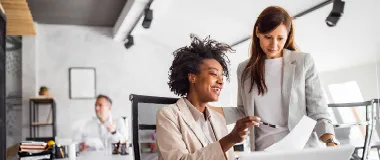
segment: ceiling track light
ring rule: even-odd
[[[333,6],[332,10],[329,14],[325,21],[327,25],[327,26],[332,27],[336,26],[336,25],[342,16],[344,12],[344,10],[345,2],[341,0],[334,0],[333,2]]]
[[[134,39],[132,35],[128,35],[124,44],[125,48],[128,49],[134,45]]]
[[[146,29],[150,28],[153,18],[153,10],[149,9],[151,8],[146,8],[144,12],[144,18],[142,24],[142,26]]]

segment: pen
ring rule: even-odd
[[[266,122],[260,121],[259,124],[266,125],[272,128],[278,128],[281,126],[277,125],[274,125]]]

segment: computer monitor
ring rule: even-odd
[[[307,148],[302,150],[294,151],[287,151],[265,152],[254,152],[243,154],[240,156],[239,160],[280,160],[278,159],[285,160],[349,160],[354,150],[354,146],[348,145],[344,146],[337,147],[319,148]]]

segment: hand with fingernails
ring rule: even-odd
[[[254,116],[248,116],[237,121],[234,128],[229,134],[224,137],[219,141],[222,148],[225,153],[229,148],[233,147],[236,143],[239,143],[243,141],[248,134],[249,133],[248,128],[255,126],[257,127],[261,124],[260,123],[261,118]]]

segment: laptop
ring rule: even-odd
[[[285,160],[339,160],[349,160],[354,151],[354,146],[349,145],[345,145],[345,146],[336,147],[318,148],[306,148],[302,150],[294,151],[283,151],[265,152],[265,151],[246,153],[242,153],[239,159],[237,160],[280,160],[278,159]]]

